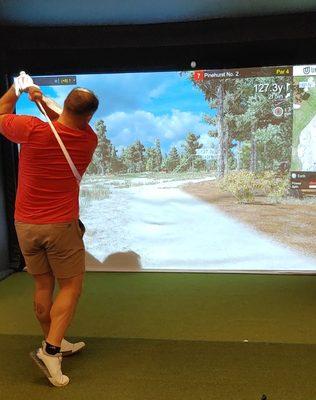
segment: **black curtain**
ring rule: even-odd
[[[17,186],[18,168],[18,150],[17,145],[9,141],[0,134],[0,280],[14,272],[22,270],[24,266],[24,260],[20,251],[14,225],[14,209]],[[1,64],[0,75],[0,96],[8,89],[8,82],[7,77],[4,71],[5,65],[5,57],[3,52],[0,57]]]
[[[6,207],[4,189],[4,177],[3,166],[0,162],[0,222],[1,220],[0,229],[0,280],[12,272],[13,272],[11,268],[10,269],[9,256],[8,230],[8,223],[6,215]],[[3,144],[1,139],[0,141],[0,148],[1,160],[3,160]]]

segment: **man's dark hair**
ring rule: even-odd
[[[64,108],[69,112],[78,116],[91,115],[97,110],[99,104],[99,100],[93,92],[87,89],[78,87],[70,91],[64,103]]]

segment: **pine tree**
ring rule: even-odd
[[[151,147],[146,149],[145,160],[146,158],[145,164],[146,162],[146,171],[152,172],[157,170],[157,156],[156,149]]]
[[[231,144],[230,133],[225,118],[230,113],[230,109],[235,103],[231,101],[232,97],[236,97],[236,79],[230,78],[226,78],[206,79],[199,81],[195,81],[192,74],[191,80],[195,86],[197,86],[204,94],[205,98],[209,103],[211,109],[216,109],[216,118],[208,117],[209,123],[216,124],[216,129],[212,131],[214,137],[217,137],[219,145],[217,163],[217,174],[221,179],[228,170],[228,165],[229,149]]]
[[[155,167],[154,167],[156,171],[160,171],[161,170],[162,162],[162,155],[160,141],[158,137],[155,142],[156,161]]]
[[[111,142],[106,136],[107,131],[106,126],[103,120],[98,120],[95,125],[95,130],[98,137],[98,145],[94,153],[92,161],[89,166],[88,173],[99,174],[104,174],[110,170],[111,146],[112,148]]]
[[[177,148],[174,146],[173,146],[170,151],[165,160],[164,167],[168,170],[166,171],[171,172],[175,170],[180,164],[180,157]]]
[[[216,117],[206,116],[205,120],[212,126],[217,125],[210,132],[211,136],[218,138],[219,146],[217,165],[217,175],[221,177],[231,168],[239,167],[246,162],[246,154],[249,154],[248,168],[254,171],[266,165],[263,157],[274,158],[274,164],[289,160],[291,151],[291,120],[289,111],[292,107],[292,95],[288,90],[292,78],[283,76],[265,77],[256,77],[244,79],[227,78],[205,79],[201,81],[195,81],[191,75],[192,81],[203,93],[211,108],[216,110]],[[284,118],[274,117],[272,112],[273,106],[273,96],[278,93],[280,87],[283,91],[282,107],[284,111]],[[246,145],[245,151],[242,151],[243,156],[238,155],[239,160],[231,160],[237,156],[232,151],[239,141],[239,150]],[[273,126],[279,126],[277,135]],[[273,131],[276,136],[272,136],[267,133]]]
[[[115,173],[116,172],[122,172],[124,171],[124,167],[122,163],[117,154],[117,151],[114,145],[111,146],[110,163],[110,171]]]
[[[145,149],[144,145],[139,141],[141,140],[137,140],[134,144],[133,147],[133,163],[135,164],[136,168],[136,172],[143,172],[145,169],[145,157],[144,152],[145,154]]]
[[[138,140],[136,142],[124,149],[124,152],[122,156],[123,161],[127,168],[128,173],[129,172],[143,172],[145,169],[145,148],[143,144]]]
[[[292,110],[292,93],[284,90],[290,83],[290,77],[259,77],[244,79],[240,80],[237,86],[239,91],[242,95],[238,101],[239,107],[239,112],[231,113],[229,117],[229,126],[232,133],[231,138],[239,142],[248,143],[250,151],[246,150],[243,158],[245,161],[245,154],[249,154],[248,167],[254,173],[258,170],[273,169],[277,169],[280,163],[289,161],[291,156],[291,139],[292,135],[291,120],[288,110]],[[283,95],[288,94],[282,101],[282,105],[284,112],[284,117],[280,118],[273,115],[273,95],[278,88],[283,89]]]
[[[191,133],[188,134],[186,138],[186,142],[184,146],[185,151],[184,155],[186,159],[187,165],[188,168],[192,170],[194,169],[195,162],[197,159],[197,150],[202,148],[204,144],[200,144],[198,141],[200,137],[198,134],[198,136],[191,132]]]

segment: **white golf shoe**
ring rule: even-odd
[[[72,355],[79,352],[85,347],[85,343],[83,342],[71,343],[65,339],[62,339],[61,346],[61,352],[63,356],[63,357]]]
[[[55,355],[51,355],[45,352],[46,344],[44,341],[43,343],[43,347],[37,350],[30,353],[32,358],[43,372],[51,383],[52,384],[57,387],[61,387],[66,386],[69,382],[69,378],[65,375],[63,375],[61,370],[62,354],[58,353]]]

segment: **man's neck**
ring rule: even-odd
[[[57,121],[63,125],[64,125],[73,129],[76,129],[85,130],[88,124],[87,124],[86,120],[82,120],[82,119],[70,116],[64,113],[62,113],[57,120]]]

